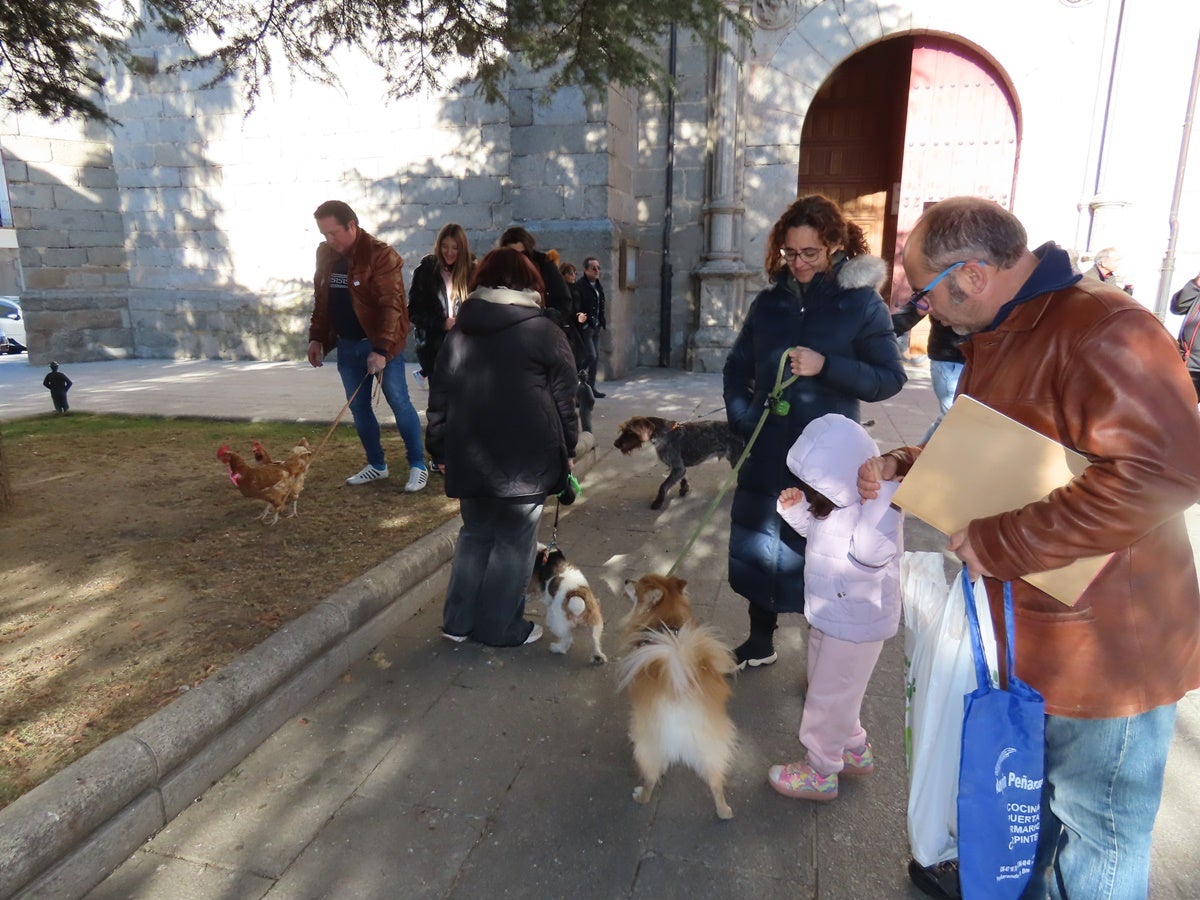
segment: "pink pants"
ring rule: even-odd
[[[830,775],[842,771],[844,750],[860,750],[867,743],[867,734],[859,720],[862,702],[871,676],[883,646],[883,641],[855,643],[832,637],[815,628],[809,630],[807,663],[808,685],[798,737],[808,753],[808,764],[821,775]]]

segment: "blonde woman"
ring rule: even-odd
[[[417,355],[421,377],[430,378],[433,374],[437,356],[447,334],[454,326],[459,306],[468,294],[473,261],[465,232],[457,223],[447,223],[438,233],[433,253],[424,257],[414,272],[409,293],[409,316],[418,338]]]

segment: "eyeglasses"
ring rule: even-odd
[[[964,260],[955,263],[949,266],[940,273],[923,289],[915,290],[907,302],[921,312],[929,312],[930,304],[926,297],[948,273],[967,264],[970,261]]]
[[[806,248],[798,251],[791,248],[780,248],[780,254],[785,260],[790,265],[794,263],[798,257],[804,261],[809,263],[814,262],[825,252],[824,248]]]

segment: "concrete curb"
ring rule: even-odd
[[[361,576],[175,701],[124,734],[112,738],[0,811],[0,898],[80,898],[229,771],[388,634],[443,593],[460,521],[456,517]],[[594,437],[584,432],[577,448],[576,472],[583,475],[596,461]]]

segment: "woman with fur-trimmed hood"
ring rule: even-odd
[[[786,463],[787,452],[810,421],[832,412],[859,422],[861,402],[879,402],[897,394],[906,380],[888,309],[876,289],[887,271],[882,260],[869,255],[861,228],[847,221],[835,203],[820,194],[798,198],[775,223],[767,242],[766,269],[774,284],[755,297],[724,367],[724,398],[730,428],[749,440],[776,381],[780,358],[788,350],[791,374],[800,376],[782,395],[786,405],[770,414],[739,473],[731,514],[729,578],[731,588],[749,601],[750,637],[734,650],[740,667],[766,665],[778,659],[772,642],[779,612],[803,612],[804,538],[790,529],[782,529],[775,505],[781,489],[795,485]]]

